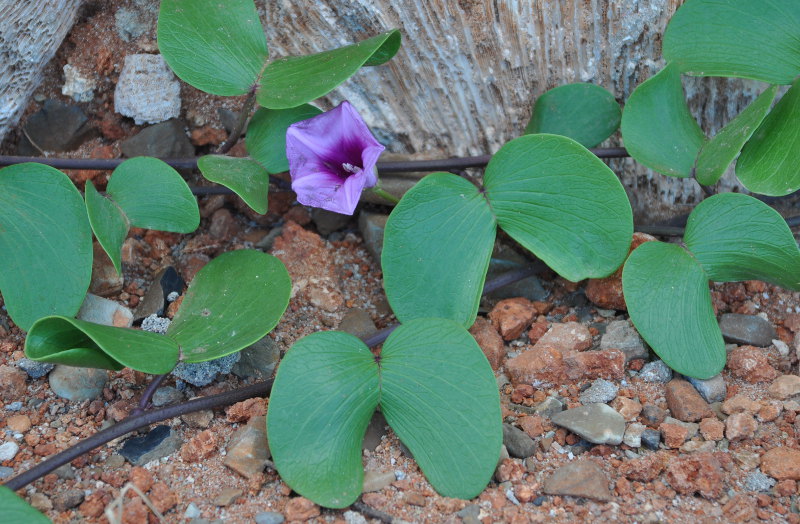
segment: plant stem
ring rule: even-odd
[[[252,88],[248,94],[238,118],[226,141],[218,148],[215,154],[222,155],[226,154],[238,141],[241,136],[247,122],[255,104],[256,96],[256,91]]]
[[[383,189],[379,185],[372,188],[371,187],[371,191],[376,195],[380,197],[394,205],[398,204],[401,200]]]
[[[133,410],[132,415],[136,415],[143,412],[149,408],[151,399],[156,391],[166,378],[168,374],[156,375],[145,390],[136,409]]]

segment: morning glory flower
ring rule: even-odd
[[[378,158],[385,148],[375,138],[361,117],[349,102],[344,101],[336,108],[309,119],[291,125],[286,132],[286,149],[293,189],[301,204],[349,215],[353,214],[363,189],[376,186],[378,181],[375,167]]]

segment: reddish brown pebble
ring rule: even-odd
[[[4,365],[0,367],[0,398],[9,402],[17,400],[24,397],[26,392],[26,380],[27,374],[23,371],[14,367]]]
[[[663,423],[659,426],[665,446],[675,449],[683,445],[688,436],[688,429],[682,425],[671,423]]]
[[[715,417],[709,417],[700,421],[699,426],[699,431],[706,441],[720,441],[724,436],[725,424]]]
[[[767,451],[761,458],[761,470],[766,474],[778,480],[783,480],[787,479],[796,480],[800,480],[800,450],[781,446]]]
[[[151,500],[158,511],[163,514],[173,508],[177,503],[177,498],[174,492],[163,482],[158,482],[153,485],[149,494]]]
[[[666,452],[660,451],[642,457],[624,462],[619,469],[620,474],[632,481],[649,482],[655,479],[663,471],[670,459],[670,455]]]
[[[518,481],[522,479],[524,474],[526,471],[522,463],[513,459],[509,458],[503,460],[496,469],[495,476],[497,482]]]
[[[749,522],[756,518],[756,502],[751,496],[744,494],[737,494],[727,503],[722,508],[723,514],[727,522],[740,523]]]
[[[562,353],[555,349],[547,347],[543,348],[531,348],[524,351],[519,355],[506,361],[506,370],[513,383],[528,383],[539,382],[545,384],[555,384],[561,382],[564,377],[564,367]]]
[[[536,315],[536,311],[531,302],[527,299],[520,297],[499,301],[489,314],[489,318],[492,323],[504,340],[509,341],[518,338],[524,330],[528,328]]]
[[[625,420],[629,422],[634,421],[637,419],[642,410],[642,406],[638,401],[624,397],[620,396],[614,399],[611,405]]]
[[[785,479],[779,481],[774,487],[775,494],[782,497],[791,496],[797,493],[797,481],[790,479]]]
[[[256,397],[239,402],[226,409],[226,418],[228,422],[247,422],[251,418],[257,416],[264,416],[267,412],[267,404],[266,399],[260,397]]]
[[[501,364],[502,360],[505,355],[505,348],[502,338],[492,324],[492,323],[483,317],[477,317],[475,322],[469,330],[470,333],[475,339],[487,358],[493,370],[497,370]]]
[[[748,398],[743,395],[736,395],[723,402],[721,409],[722,409],[723,413],[730,415],[737,413],[756,413],[761,408],[761,404]]]
[[[675,379],[666,384],[666,400],[673,417],[685,422],[696,422],[704,418],[713,416],[713,413],[708,404],[691,384],[683,380]]]
[[[139,466],[137,466],[132,468],[129,479],[142,493],[146,493],[151,487],[154,481],[153,477],[149,470]],[[131,490],[128,494],[129,498],[135,496],[135,492]]]
[[[748,413],[736,413],[727,418],[725,434],[729,441],[733,442],[750,438],[753,436],[758,427],[757,423],[753,416]]]
[[[687,456],[680,456],[672,459],[667,467],[666,478],[672,488],[680,494],[687,495],[698,493],[705,498],[714,499],[720,497],[724,489],[723,472],[719,461],[713,453],[697,453]]]
[[[181,458],[186,462],[198,462],[208,457],[216,451],[219,445],[219,440],[213,429],[207,429],[197,434],[182,446],[180,452]]]
[[[7,418],[6,422],[7,428],[17,433],[24,433],[28,431],[31,427],[31,420],[27,415],[21,414],[19,415],[14,415]]]
[[[566,352],[563,356],[563,361],[566,377],[571,380],[577,381],[584,380],[593,380],[599,378],[610,380],[618,380],[623,378],[625,374],[625,354],[617,349],[607,349],[605,350],[574,352]]]
[[[122,524],[142,524],[148,522],[148,515],[149,511],[141,498],[137,497],[130,500],[123,505]]]
[[[420,493],[416,492],[407,492],[404,497],[404,501],[408,504],[416,506],[423,507],[426,505],[426,497]]]
[[[575,322],[570,322],[566,323],[554,323],[546,333],[537,341],[536,346],[548,346],[556,349],[562,352],[571,351],[581,351],[589,348],[592,344],[592,337],[587,327],[582,324]]]
[[[728,354],[727,366],[732,375],[745,381],[751,383],[755,383],[774,380],[779,373],[770,365],[765,353],[760,349],[752,346],[743,346],[735,349]]]
[[[536,344],[547,331],[549,324],[545,317],[541,316],[531,325],[531,327],[528,332],[528,338],[531,344]]]
[[[794,375],[783,375],[778,377],[777,377],[769,387],[768,390],[771,396],[777,399],[784,400],[795,395],[800,394],[800,376]]]
[[[111,497],[109,493],[104,490],[97,490],[87,496],[77,509],[84,516],[88,518],[96,518],[103,514],[105,508],[111,501]]]
[[[758,417],[759,421],[764,422],[770,422],[775,420],[781,413],[783,409],[783,404],[779,401],[769,401],[761,407],[758,411]]]
[[[320,507],[307,498],[301,497],[295,497],[288,502],[284,510],[286,521],[305,521],[311,519],[320,515]]]
[[[587,284],[585,290],[586,297],[593,303],[601,308],[608,309],[625,310],[627,309],[624,298],[622,286],[622,273],[623,265],[617,271],[608,277],[597,279],[590,279]],[[655,237],[643,233],[635,232],[633,235],[629,253],[644,242],[655,241]]]

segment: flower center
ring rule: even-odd
[[[352,164],[348,163],[342,163],[342,169],[347,172],[353,174],[357,173],[361,171],[361,168]]]

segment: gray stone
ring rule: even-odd
[[[51,497],[53,509],[60,512],[76,507],[84,500],[84,492],[80,489],[70,489]]]
[[[373,415],[367,427],[362,445],[364,450],[374,451],[381,442],[384,435],[387,435],[387,422],[382,412],[376,411]]]
[[[100,369],[75,367],[62,365],[57,365],[49,375],[49,384],[54,393],[61,398],[76,402],[95,399],[100,396],[108,380],[108,371]]]
[[[284,516],[280,513],[276,512],[260,512],[255,515],[255,520],[256,524],[282,524],[285,520]]]
[[[181,415],[181,420],[186,423],[188,427],[203,429],[208,428],[214,418],[214,414],[212,410],[198,410],[200,411],[195,411]]]
[[[163,425],[159,425],[150,430],[146,435],[126,439],[118,453],[134,465],[142,466],[152,461],[161,459],[170,455],[181,448],[182,442],[179,435],[168,426]]]
[[[159,334],[165,334],[171,324],[171,320],[168,318],[160,317],[154,314],[152,314],[144,318],[141,323],[141,330]]]
[[[358,225],[364,239],[364,244],[368,251],[373,257],[375,261],[380,261],[383,242],[384,232],[388,215],[375,214],[362,211],[359,215]]]
[[[268,334],[261,339],[240,352],[240,359],[232,367],[231,372],[241,378],[254,378],[261,380],[269,378],[272,374],[280,358],[280,349],[272,338]]]
[[[776,484],[776,480],[769,476],[758,470],[756,470],[751,472],[745,477],[744,482],[745,489],[748,491],[763,492],[768,492]]]
[[[744,345],[750,345],[762,347],[766,347],[772,345],[772,340],[778,338],[777,333],[774,327],[770,322],[759,316],[728,313],[722,315],[719,322],[719,327],[726,342]]]
[[[321,236],[326,236],[346,226],[352,218],[350,215],[346,215],[318,208],[312,208],[311,213],[311,218]]]
[[[137,125],[162,122],[179,116],[181,106],[180,85],[160,54],[132,54],[125,57],[124,64],[118,80],[114,95],[115,111],[134,120]]]
[[[641,437],[641,441],[643,445],[649,449],[653,450],[657,450],[661,441],[661,435],[660,431],[655,430],[651,429],[647,429],[642,432]]]
[[[521,458],[525,458],[533,455],[536,451],[536,443],[523,431],[509,424],[503,424],[503,443],[512,457]]]
[[[8,478],[14,474],[14,472],[13,468],[8,467],[0,466],[0,479],[3,479]]]
[[[671,369],[661,360],[657,360],[646,363],[640,371],[638,376],[646,382],[657,383],[667,383],[672,379],[673,373]]]
[[[647,428],[642,424],[634,422],[634,423],[629,424],[625,431],[623,438],[623,443],[633,448],[639,448],[642,444],[642,434]]]
[[[535,414],[548,418],[552,418],[552,416],[562,411],[563,409],[563,404],[559,400],[554,397],[548,397],[543,401],[536,406],[534,410]]]
[[[369,492],[380,491],[396,480],[396,477],[393,471],[384,472],[372,470],[367,470],[364,475],[363,486],[363,492]]]
[[[65,78],[65,82],[62,88],[62,94],[71,98],[77,102],[91,102],[94,96],[94,89],[97,88],[95,79],[91,76],[84,76],[80,70],[70,64],[66,64],[63,68]]]
[[[5,409],[8,411],[19,411],[23,408],[23,403],[20,401],[15,401],[5,405]],[[39,400],[41,399],[31,399],[28,403]],[[37,406],[42,403],[40,401],[37,405]]]
[[[359,513],[354,511],[345,511],[343,516],[347,524],[367,524],[367,521],[365,517]]]
[[[218,374],[229,374],[235,364],[240,358],[240,351],[227,356],[205,362],[193,363],[179,362],[171,373],[176,377],[195,386],[200,387],[210,384]]]
[[[644,404],[641,414],[643,417],[650,425],[657,426],[664,421],[667,416],[667,411],[655,405],[651,404]]]
[[[567,410],[556,414],[551,417],[553,423],[569,430],[594,444],[603,444],[616,445],[621,444],[626,427],[624,418],[615,410],[606,404],[589,404],[576,408]]]
[[[523,297],[533,301],[544,301],[550,293],[543,287],[539,278],[534,275],[497,289],[488,294],[488,298],[499,299]],[[498,243],[494,249],[487,273],[487,281],[509,271],[530,266],[530,261],[526,258],[510,248]]]
[[[592,461],[582,459],[560,467],[545,480],[543,488],[544,493],[552,495],[564,495],[589,498],[594,500],[607,501],[611,500],[612,496],[608,487],[609,481],[600,467]]]
[[[54,474],[55,473],[59,479],[64,480],[75,479],[75,472],[72,466],[68,463],[67,463],[54,470]]]
[[[12,441],[3,443],[0,447],[0,462],[12,460],[15,457],[19,450],[19,445]]]
[[[283,226],[278,226],[273,228],[260,240],[254,246],[265,251],[270,251],[275,240],[277,238],[282,234],[283,230]]]
[[[194,148],[185,133],[183,121],[173,119],[162,123],[147,127],[134,136],[122,142],[121,147],[123,154],[128,157],[145,156],[152,156],[160,158],[174,158],[185,157],[194,155]]]
[[[88,293],[85,298],[77,315],[78,319],[97,324],[120,327],[131,327],[133,320],[133,314],[130,309],[117,303],[117,302]]]
[[[604,379],[600,378],[594,381],[591,386],[580,394],[579,399],[582,404],[597,403],[606,403],[612,401],[617,395],[619,388],[613,383]]]
[[[41,378],[49,373],[55,368],[54,364],[36,361],[26,358],[24,358],[17,362],[17,365],[27,373],[33,379]],[[9,409],[7,405],[5,409]]]
[[[200,517],[201,511],[194,503],[190,503],[187,507],[184,513],[184,517],[187,519],[192,519]]]
[[[57,152],[73,150],[96,134],[96,129],[91,127],[87,117],[81,109],[77,106],[65,104],[56,100],[47,100],[41,109],[29,116],[24,126],[25,133],[19,144],[18,153],[22,155],[40,155],[40,150]]]
[[[480,512],[480,506],[476,504],[470,504],[462,509],[456,513],[456,516],[460,518],[463,524],[482,524],[482,522],[479,518]]]
[[[140,10],[121,7],[115,12],[115,27],[118,34],[123,41],[129,42],[140,37],[150,29],[150,21],[145,18]]]
[[[721,373],[711,378],[704,380],[691,377],[684,377],[690,382],[707,403],[721,402],[725,400],[727,391],[726,383]]]
[[[249,479],[262,472],[267,465],[270,454],[269,445],[266,432],[266,419],[263,415],[251,418],[247,425],[241,428],[234,433],[226,450],[224,465],[241,475]]]
[[[351,334],[359,338],[368,336],[376,332],[376,327],[369,313],[361,309],[353,308],[347,310],[337,329]]]
[[[668,416],[664,419],[664,423],[672,424],[681,426],[687,429],[687,441],[693,438],[698,435],[699,429],[699,424],[691,422],[685,422]]]
[[[134,319],[139,320],[153,315],[164,317],[165,308],[167,307],[167,298],[173,293],[181,294],[186,284],[173,266],[167,266],[159,271],[154,277],[152,282],[145,293],[134,312]]]
[[[648,356],[648,351],[643,341],[629,320],[618,320],[610,322],[607,326],[605,334],[601,337],[600,348],[602,350],[615,348],[624,352],[626,356],[626,361],[637,359],[646,359]]]

